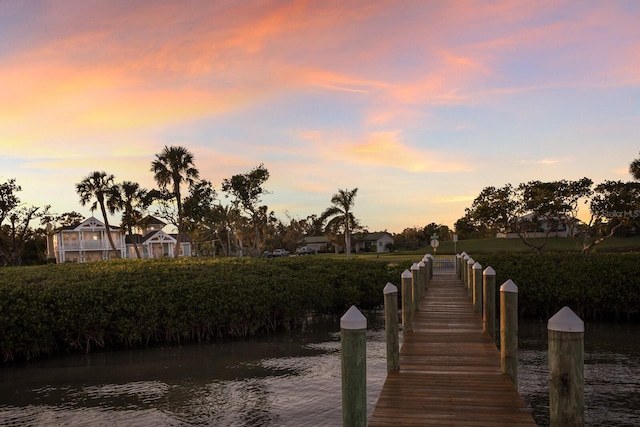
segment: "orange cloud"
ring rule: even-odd
[[[408,146],[400,141],[400,131],[388,131],[384,132],[374,132],[366,135],[362,141],[354,142],[347,141],[335,142],[328,141],[325,136],[319,137],[315,135],[314,143],[317,153],[328,160],[362,165],[367,167],[378,166],[408,171],[415,173],[441,173],[468,170],[469,166],[457,160],[448,160],[444,154],[436,151],[420,149]]]

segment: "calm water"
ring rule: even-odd
[[[16,363],[0,368],[0,425],[17,426],[67,425],[74,426],[210,426],[341,426],[340,342],[337,322],[330,322],[301,333],[291,333],[226,343],[99,353],[49,358],[35,362]],[[630,325],[600,324],[586,327],[585,399],[587,426],[640,426],[640,333]],[[533,409],[538,425],[548,425],[546,323],[521,322],[520,394]],[[368,413],[372,412],[386,374],[384,331],[368,331],[367,365]]]
[[[640,325],[632,325],[624,323],[585,323],[585,356],[584,365],[585,387],[585,423],[589,426],[640,426]],[[546,322],[519,322],[519,391],[524,400],[533,410],[534,418],[539,426],[549,425],[548,388],[548,355]]]

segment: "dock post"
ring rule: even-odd
[[[367,320],[354,305],[340,318],[341,336],[342,382],[342,396],[343,426],[366,426],[367,422],[366,405],[366,334]]]
[[[455,257],[456,265],[456,276],[459,281],[461,278],[460,272],[461,270],[461,261],[462,257],[461,254],[456,254],[456,259]]]
[[[483,272],[483,331],[488,332],[494,341],[496,341],[495,324],[496,315],[495,292],[496,271],[489,266]]]
[[[584,426],[584,323],[570,308],[565,306],[548,321],[549,371],[549,392],[550,426]]]
[[[413,313],[412,290],[412,275],[409,270],[405,270],[401,275],[402,283],[402,300],[401,304],[402,316],[402,321],[403,333],[411,332],[413,329]]]
[[[472,266],[473,272],[473,306],[475,312],[482,313],[482,284],[482,266],[478,261]]]
[[[399,369],[399,337],[398,314],[398,288],[391,283],[387,283],[383,290],[384,296],[384,307],[385,319],[386,341],[387,367],[388,372],[390,371]]]
[[[465,254],[462,259],[461,272],[461,279],[464,285],[466,286],[467,282],[467,263],[470,258],[470,256],[466,254]]]
[[[460,263],[459,280],[463,281],[464,283],[464,273],[466,266],[466,262],[468,258],[469,257],[467,253],[463,251],[460,255]]]
[[[467,278],[466,276],[467,281],[466,284],[468,297],[472,298],[473,286],[473,268],[472,268],[475,263],[475,261],[470,257],[467,262],[466,271],[467,269]]]
[[[517,390],[518,346],[518,288],[510,278],[500,288],[500,334],[501,372],[508,374]]]
[[[425,260],[421,260],[418,264],[419,270],[420,284],[419,288],[420,290],[419,294],[421,300],[426,291],[427,285],[427,264],[423,261]]]
[[[420,276],[419,267],[417,263],[413,263],[411,267],[412,279],[412,295],[413,311],[419,311],[420,291]]]
[[[431,256],[425,255],[422,260],[425,264],[425,293],[428,288],[431,281],[431,274],[433,263],[432,258],[429,257]]]
[[[433,273],[434,259],[432,255],[430,254],[426,254],[426,257],[429,259],[428,277],[430,281],[433,277]]]

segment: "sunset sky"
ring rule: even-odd
[[[24,190],[18,194],[27,205],[51,205],[54,212],[91,212],[80,206],[74,185],[91,172],[100,169],[115,175],[117,181],[133,180],[148,188],[155,186],[149,164],[165,145],[185,145],[194,155],[197,169],[220,190],[222,180],[263,163],[271,173],[264,202],[283,220],[322,213],[337,190],[359,187],[354,213],[370,231],[401,232],[404,228],[436,222],[452,226],[484,186],[542,180],[591,178],[596,184],[605,180],[630,180],[628,165],[640,152],[640,1],[457,1],[441,0],[260,1],[0,0],[0,183],[14,177]]]

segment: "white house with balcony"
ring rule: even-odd
[[[55,257],[57,263],[74,262],[88,262],[115,259],[117,253],[120,258],[137,258],[133,241],[137,244],[142,258],[152,258],[173,257],[178,236],[162,231],[166,224],[157,218],[149,216],[141,222],[145,225],[136,228],[136,234],[125,237],[124,232],[120,227],[110,225],[110,231],[116,250],[116,254],[111,247],[105,225],[94,217],[88,218],[78,225],[61,227],[53,232],[48,240],[49,259]],[[178,256],[191,256],[191,242],[181,242]]]
[[[126,249],[125,239],[119,226],[110,226],[109,231],[103,223],[94,217],[90,217],[78,225],[62,227],[56,230],[49,241],[53,247],[49,248],[49,257],[55,257],[57,263],[74,262],[86,262],[113,259],[118,257],[125,257]],[[107,235],[111,234],[116,250],[115,254],[112,248]]]

